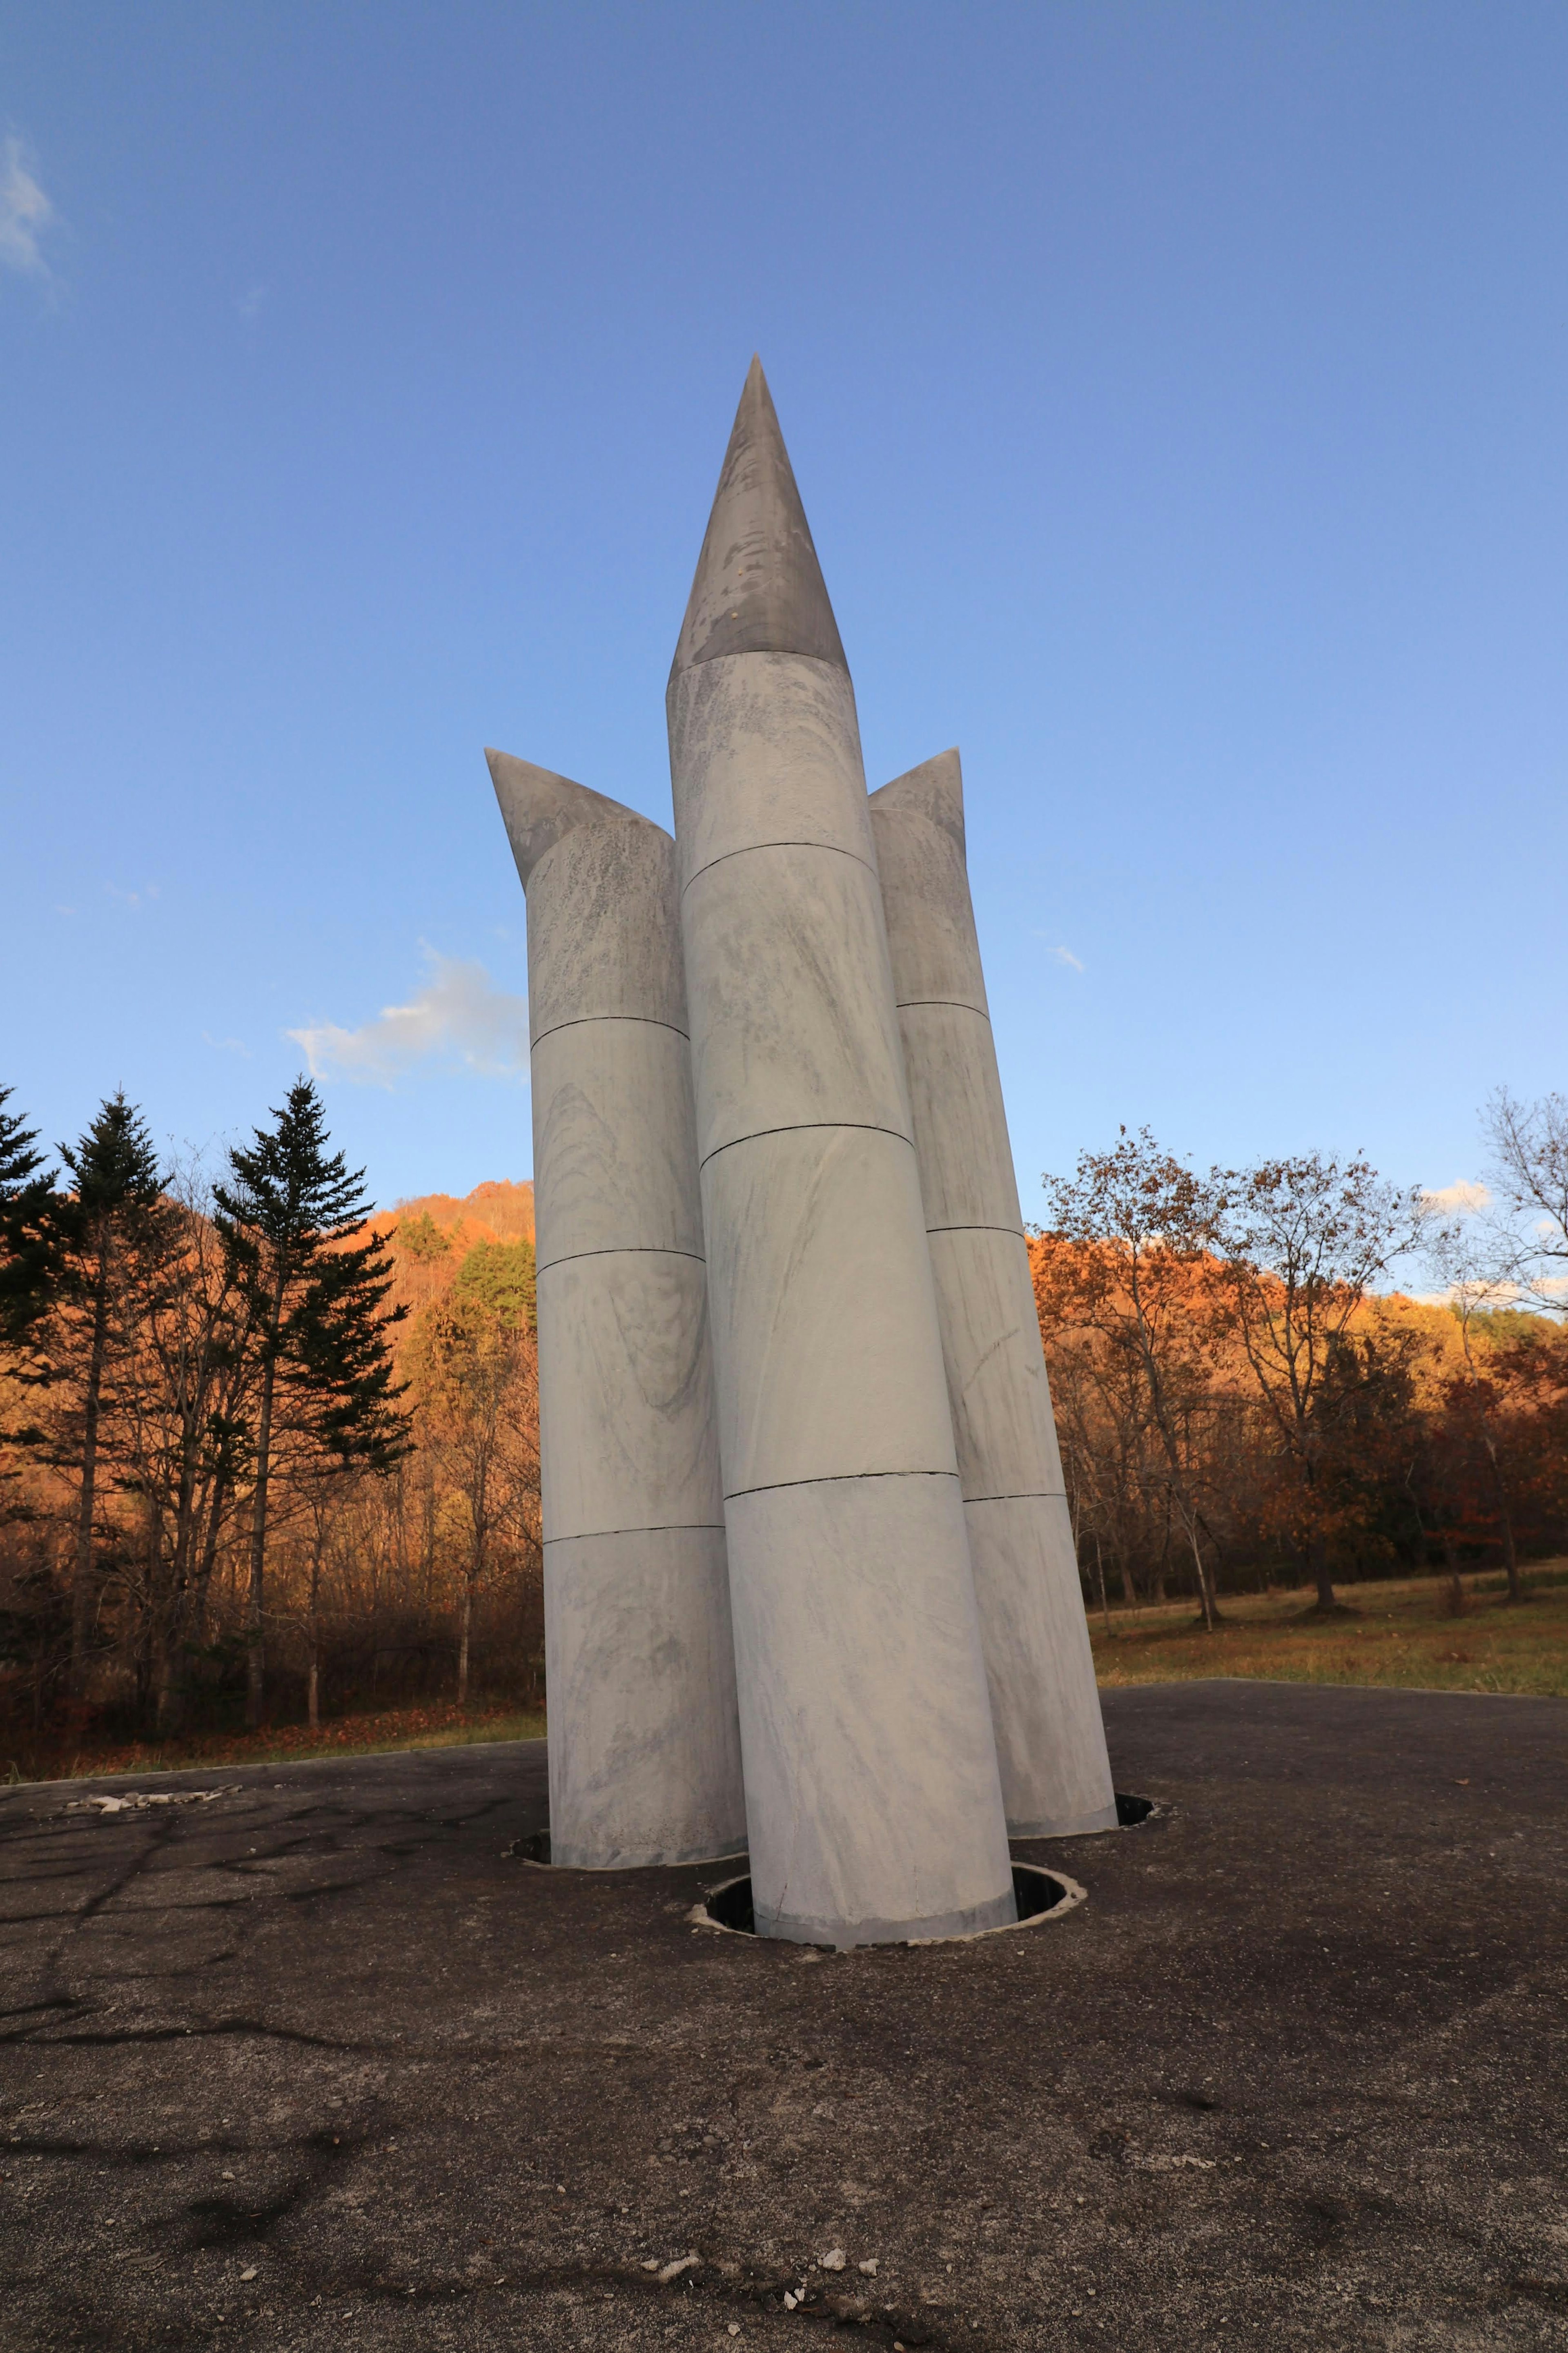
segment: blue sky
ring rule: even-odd
[[[1038,1175],[1141,1123],[1199,1161],[1362,1145],[1390,1176],[1441,1187],[1478,1170],[1477,1105],[1500,1082],[1529,1097],[1563,1083],[1568,328],[1568,15],[1558,5],[120,5],[0,6],[0,1077],[48,1136],[70,1135],[122,1083],[162,1137],[199,1144],[249,1127],[315,1052],[334,1130],[381,1198],[528,1173],[523,911],[483,765],[489,741],[669,819],[662,688],[748,356],[763,353],[854,671],[872,786],[955,741],[964,752],[973,878],[1026,1216],[1039,1210]]]

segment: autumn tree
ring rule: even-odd
[[[321,1652],[321,1597],[329,1547],[353,1502],[353,1482],[337,1474],[337,1466],[321,1464],[307,1471],[300,1482],[305,1502],[306,1581],[302,1620],[307,1653],[307,1723],[311,1731],[319,1730]]]
[[[249,1145],[229,1148],[227,1182],[214,1188],[215,1219],[248,1301],[257,1349],[256,1413],[249,1446],[251,1486],[247,1609],[247,1723],[260,1723],[264,1698],[265,1577],[272,1476],[280,1442],[306,1461],[390,1467],[407,1442],[389,1343],[389,1329],[407,1311],[384,1305],[393,1276],[382,1234],[357,1241],[369,1214],[363,1171],[349,1172],[342,1152],[330,1153],[323,1107],[313,1082],[301,1077]]]
[[[140,1645],[161,1731],[176,1729],[184,1709],[184,1661],[205,1644],[209,1598],[221,1543],[237,1519],[245,1495],[247,1418],[258,1369],[255,1298],[212,1218],[210,1193],[198,1165],[172,1169],[165,1181],[158,1256],[145,1266],[136,1297],[121,1304],[133,1319],[120,1339],[132,1375],[125,1386],[122,1483],[141,1503],[142,1542],[126,1565],[145,1637]]]
[[[1518,1239],[1515,1262],[1521,1283],[1549,1310],[1568,1313],[1568,1097],[1553,1092],[1535,1103],[1521,1103],[1505,1086],[1495,1092],[1485,1110],[1484,1124],[1492,1156],[1494,1180],[1502,1202],[1517,1219],[1528,1221],[1528,1232]]]
[[[510,1527],[525,1546],[537,1546],[537,1360],[522,1300],[501,1292],[489,1301],[478,1284],[464,1291],[455,1284],[451,1295],[425,1311],[413,1335],[406,1357],[420,1419],[421,1442],[445,1475],[462,1531],[458,1688],[459,1704],[468,1700],[476,1602],[492,1573],[498,1539]]]
[[[1322,1612],[1336,1610],[1328,1542],[1332,1516],[1327,1458],[1335,1423],[1335,1390],[1330,1373],[1373,1283],[1421,1235],[1425,1215],[1419,1188],[1400,1189],[1382,1180],[1364,1159],[1341,1160],[1314,1153],[1215,1174],[1215,1233],[1240,1343],[1276,1440],[1286,1480],[1288,1530],[1306,1557]]]
[[[1489,1374],[1498,1392],[1496,1428],[1513,1515],[1540,1540],[1546,1535],[1553,1548],[1560,1548],[1564,1520],[1568,1517],[1568,1333],[1542,1315],[1491,1317]]]
[[[1207,1267],[1215,1211],[1208,1190],[1188,1167],[1160,1147],[1146,1127],[1131,1138],[1123,1126],[1118,1145],[1108,1153],[1083,1153],[1071,1178],[1045,1177],[1050,1236],[1078,1247],[1055,1254],[1045,1303],[1046,1320],[1097,1333],[1111,1358],[1110,1378],[1156,1440],[1163,1488],[1192,1558],[1205,1627],[1214,1628],[1217,1609],[1200,1498],[1202,1470],[1195,1431],[1208,1402],[1211,1354],[1206,1302]]]
[[[1516,1297],[1512,1239],[1470,1219],[1460,1217],[1429,1228],[1425,1247],[1427,1266],[1446,1294],[1458,1327],[1464,1369],[1445,1383],[1445,1400],[1449,1419],[1457,1424],[1483,1457],[1495,1508],[1499,1541],[1503,1556],[1509,1602],[1517,1603],[1525,1599],[1518,1557],[1501,1430],[1503,1393],[1496,1377],[1495,1352],[1483,1338],[1487,1317]]]

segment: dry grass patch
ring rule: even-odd
[[[1211,1636],[1204,1630],[1191,1601],[1144,1611],[1111,1610],[1110,1632],[1100,1616],[1090,1620],[1099,1683],[1106,1687],[1214,1676],[1568,1697],[1568,1562],[1538,1565],[1530,1574],[1531,1598],[1517,1608],[1509,1605],[1496,1575],[1466,1577],[1463,1613],[1452,1615],[1447,1579],[1339,1586],[1335,1590],[1354,1614],[1323,1620],[1308,1614],[1313,1598],[1310,1589],[1223,1599],[1224,1621]]]
[[[348,1755],[394,1752],[543,1736],[546,1724],[542,1714],[500,1705],[461,1709],[453,1704],[437,1703],[353,1716],[323,1725],[315,1732],[301,1725],[268,1727],[258,1732],[195,1736],[188,1739],[86,1747],[51,1767],[61,1778],[171,1771],[252,1764],[283,1763]]]

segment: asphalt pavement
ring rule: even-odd
[[[1160,1804],[1136,1829],[1015,1849],[1077,1882],[1087,1900],[1036,1926],[965,1943],[823,1956],[694,1925],[691,1911],[735,1866],[595,1875],[535,1868],[511,1852],[547,1819],[543,1743],[15,1788],[0,1794],[0,2345],[31,2348],[766,2348],[841,2342],[914,2348],[1537,2348],[1568,2344],[1568,1702],[1209,1681],[1104,1694],[1117,1787]]]

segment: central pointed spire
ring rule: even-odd
[[[794,653],[848,670],[814,544],[760,360],[753,356],[737,411],[672,667],[678,671],[720,657],[757,652]]]

